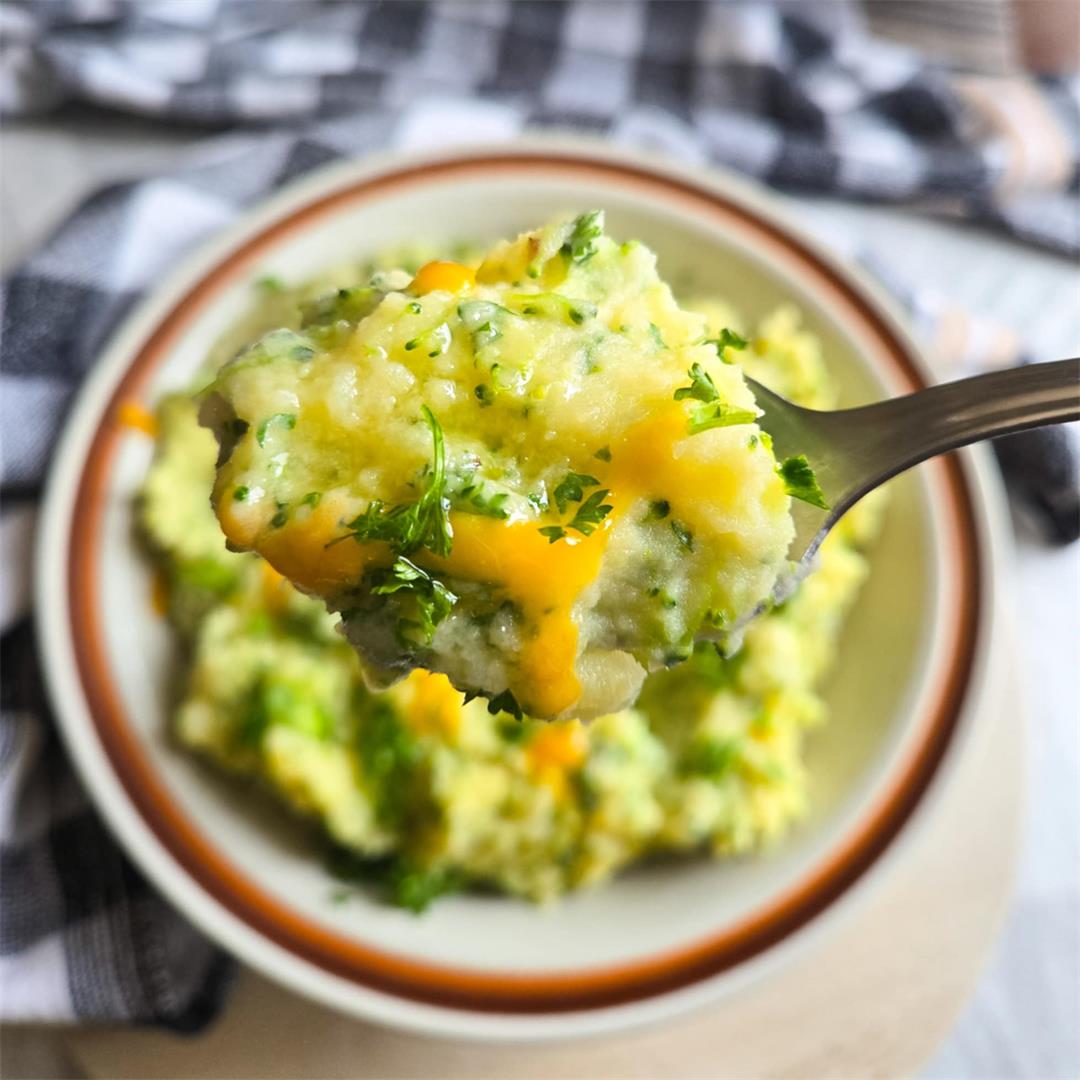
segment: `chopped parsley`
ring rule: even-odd
[[[668,517],[671,508],[669,500],[655,500],[650,503],[649,510],[644,520],[647,522],[653,522],[662,520]]]
[[[249,488],[243,484],[235,488],[233,492],[233,498],[235,501],[242,502],[248,498],[249,494]]]
[[[649,331],[654,343],[658,349],[667,351],[668,347],[658,326],[654,322],[649,322]]]
[[[565,478],[556,486],[553,495],[560,512],[565,513],[569,502],[580,502],[584,497],[584,489],[588,487],[596,487],[601,482],[596,478],[587,474],[569,472]]]
[[[457,310],[459,317],[467,330],[474,332],[487,323],[503,314],[510,314],[509,310],[496,302],[485,300],[467,300],[459,304]]]
[[[486,494],[481,483],[468,483],[454,494],[455,501],[459,508],[468,512],[497,519],[504,520],[509,516],[504,506],[509,498],[509,492],[501,492],[491,495]]]
[[[574,263],[583,263],[595,255],[598,249],[596,241],[603,236],[604,222],[604,213],[601,209],[580,214],[572,223],[569,235],[559,251]]]
[[[301,329],[330,329],[342,322],[354,326],[374,310],[383,299],[385,293],[373,286],[355,286],[330,292],[300,304]]]
[[[688,428],[690,434],[695,434],[710,429],[752,423],[757,419],[757,414],[753,411],[734,407],[718,401],[696,407],[692,413]]]
[[[519,719],[512,719],[510,720],[503,720],[497,724],[497,730],[499,734],[505,742],[513,744],[520,743],[528,732],[528,727]]]
[[[489,407],[494,403],[495,393],[493,389],[486,384],[478,384],[474,389],[474,395],[480,403],[482,407]]]
[[[610,493],[607,489],[600,489],[592,494],[582,503],[568,526],[586,536],[591,535],[603,520],[613,509],[612,505],[603,503]]]
[[[330,894],[331,903],[344,903],[353,895],[355,886],[372,885],[383,889],[388,902],[417,914],[422,913],[436,898],[465,888],[467,882],[459,872],[449,868],[421,866],[410,858],[402,855],[373,857],[362,855],[353,850],[334,844],[328,850],[326,860],[328,871],[337,879],[348,884]]]
[[[559,319],[569,325],[580,326],[588,319],[595,318],[598,310],[596,305],[588,301],[573,299],[553,292],[529,294],[517,294],[509,298],[512,303],[519,306],[521,316],[543,316]]]
[[[689,433],[694,434],[714,428],[750,423],[757,419],[755,412],[730,405],[719,400],[719,393],[712,378],[696,361],[687,373],[691,380],[690,385],[678,388],[673,395],[675,400],[693,399],[701,403],[692,410],[688,426]]]
[[[380,568],[370,573],[371,591],[374,595],[400,595],[413,601],[410,614],[399,618],[396,629],[397,642],[407,650],[430,645],[437,627],[449,614],[458,598],[440,581],[402,555],[388,568]]]
[[[789,495],[827,511],[829,506],[814,472],[805,455],[787,457],[777,468]]]
[[[512,692],[507,689],[489,699],[487,703],[487,711],[492,715],[496,715],[501,712],[509,715],[520,721],[524,715],[523,710]]]
[[[412,351],[418,348],[423,348],[429,358],[434,358],[444,354],[449,348],[452,341],[452,333],[448,324],[443,322],[420,335],[407,341],[404,347],[406,351]]]
[[[291,413],[276,413],[262,421],[256,429],[256,441],[260,447],[264,446],[268,431],[274,426],[281,426],[289,430],[294,429],[297,421],[296,415]]]
[[[335,724],[333,715],[315,698],[302,688],[275,677],[266,670],[258,675],[245,703],[235,735],[238,743],[246,747],[256,747],[260,745],[268,729],[272,727],[289,727],[322,741],[332,737]]]
[[[559,525],[545,526],[538,530],[552,543],[567,537],[567,529],[572,529],[586,536],[590,536],[614,507],[604,501],[610,494],[609,489],[599,489],[586,498],[584,493],[586,488],[595,487],[601,482],[591,475],[569,472],[554,490],[553,496],[560,512],[565,513],[570,503],[576,502],[580,504],[571,520],[565,527]]]
[[[264,275],[255,280],[254,284],[256,288],[267,294],[274,294],[286,292],[287,287],[283,279],[275,275]]]
[[[699,363],[695,362],[687,373],[691,380],[690,385],[676,389],[673,396],[675,401],[679,401],[689,398],[706,403],[716,402],[719,398],[719,393],[711,377],[702,367]]]
[[[460,891],[466,883],[459,872],[451,868],[421,868],[402,858],[398,858],[394,863],[388,876],[392,900],[395,905],[406,909],[415,914],[421,914],[436,899],[448,893]]]
[[[605,462],[610,462],[612,458],[611,450],[607,445],[595,452],[594,457]]]
[[[689,552],[693,552],[694,548],[694,541],[693,534],[684,526],[673,519],[670,523],[671,530],[682,546]]]
[[[712,739],[696,739],[688,745],[679,762],[679,771],[687,775],[702,776],[714,781],[722,779],[738,762],[742,745],[741,739],[737,737],[722,740]]]
[[[300,505],[310,507],[313,509],[318,506],[321,501],[322,493],[317,491],[313,491],[304,496],[300,501]]]
[[[376,698],[371,701],[371,710],[363,715],[358,734],[358,749],[364,777],[374,787],[376,794],[376,815],[381,824],[392,826],[398,824],[404,814],[410,779],[421,754],[415,739],[389,703]]]
[[[276,511],[270,521],[271,527],[278,528],[282,528],[288,519],[288,507],[286,503],[277,502],[276,505]]]
[[[704,344],[714,345],[718,358],[723,362],[728,364],[735,362],[726,356],[725,351],[728,348],[743,350],[747,347],[747,341],[740,335],[726,327],[720,331],[719,337],[705,340]]]
[[[180,562],[176,571],[177,580],[181,584],[219,594],[225,594],[231,591],[237,583],[236,571],[211,557],[203,557]]]
[[[499,339],[502,335],[497,324],[503,316],[512,314],[508,309],[492,301],[480,300],[469,300],[461,303],[457,309],[458,316],[465,328],[471,335],[474,351],[479,351]]]
[[[331,544],[350,536],[362,543],[381,541],[388,543],[396,555],[408,555],[423,547],[444,558],[452,549],[452,531],[448,517],[449,501],[446,490],[447,485],[445,444],[441,426],[426,404],[422,409],[423,418],[431,430],[433,442],[433,459],[427,475],[427,486],[417,500],[387,509],[381,500],[374,500],[363,513],[347,524],[348,533]]]

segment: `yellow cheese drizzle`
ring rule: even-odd
[[[508,523],[494,519],[458,513],[451,515],[454,537],[451,555],[441,558],[424,553],[420,561],[434,571],[471,580],[487,581],[503,589],[521,610],[528,636],[521,644],[518,677],[510,688],[525,709],[549,717],[563,712],[579,700],[581,689],[574,671],[579,634],[570,613],[581,591],[596,578],[611,523],[609,516],[590,537],[573,534],[553,544],[539,532],[536,521]]]

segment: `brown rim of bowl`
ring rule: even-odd
[[[409,165],[353,181],[279,217],[221,257],[148,332],[99,420],[83,469],[69,537],[69,611],[78,673],[98,738],[124,791],[163,847],[217,903],[281,948],[329,973],[372,990],[431,1005],[502,1014],[561,1013],[626,1004],[690,986],[755,957],[809,923],[849,889],[892,843],[925,793],[954,735],[971,673],[978,626],[980,557],[971,497],[963,471],[954,456],[931,463],[943,483],[950,555],[957,568],[950,649],[951,661],[925,714],[925,730],[859,827],[804,878],[742,922],[687,946],[623,964],[553,973],[502,973],[429,964],[365,945],[319,925],[270,895],[235,867],[174,805],[127,719],[107,661],[99,618],[101,524],[109,473],[121,433],[115,414],[118,403],[135,398],[166,351],[219,288],[237,279],[270,244],[344,204],[366,201],[387,191],[472,172],[588,176],[664,196],[739,231],[815,276],[880,343],[895,371],[912,390],[924,384],[917,365],[873,304],[824,259],[750,208],[711,189],[646,167],[561,153],[506,152]]]

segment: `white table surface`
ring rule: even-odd
[[[1019,880],[1011,909],[988,968],[971,1003],[926,1070],[927,1077],[1080,1077],[1080,790],[1080,549],[1045,548],[1018,523],[1017,557],[1012,587],[1017,615],[1019,667],[1032,721],[1028,771],[1029,802]],[[1037,359],[1080,354],[1080,270],[1070,262],[967,227],[933,222],[903,211],[806,199],[792,202],[800,218],[817,228],[858,233],[860,243],[908,278],[938,291],[975,312],[1017,328]],[[205,134],[166,130],[136,121],[91,116],[5,127],[0,137],[0,268],[10,269],[84,196],[104,182],[167,167]],[[4,1032],[5,1075],[69,1075],[61,1045],[36,1033]],[[18,605],[25,599],[7,585],[0,603]],[[32,520],[13,524],[29,536]]]

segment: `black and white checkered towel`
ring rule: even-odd
[[[674,0],[587,2],[552,0],[369,3],[335,0],[13,0],[0,7],[0,113],[30,116],[76,101],[177,122],[216,125],[291,121],[400,108],[422,97],[483,97],[525,112],[530,122],[619,132],[630,129],[747,172],[772,184],[870,199],[919,201],[929,209],[972,217],[1053,248],[1076,251],[1080,242],[1077,202],[1080,123],[1077,81],[950,76],[906,48],[869,35],[858,6],[841,0],[791,0],[783,4]]]
[[[270,191],[325,161],[389,146],[512,137],[528,127],[583,127],[699,161],[718,157],[765,178],[889,197],[919,192],[983,193],[964,200],[970,212],[988,216],[992,154],[961,137],[954,115],[960,103],[934,75],[917,72],[909,59],[870,63],[851,43],[842,5],[827,5],[824,23],[766,8],[664,4],[364,5],[277,2],[57,0],[41,6],[2,8],[5,29],[22,35],[22,45],[5,46],[0,94],[8,110],[43,109],[73,96],[172,118],[226,120],[305,115],[348,105],[350,116],[218,140],[173,174],[108,187],[90,198],[0,289],[0,432],[3,436],[3,512],[0,522],[2,682],[0,721],[0,1015],[5,1019],[134,1020],[193,1030],[215,1014],[228,979],[229,964],[155,894],[114,846],[67,767],[45,703],[25,587],[34,514],[50,452],[73,393],[124,313],[179,257]],[[1076,501],[1063,509],[1030,480],[1047,475],[1042,464],[1016,471],[1046,521],[1072,522]],[[944,313],[914,290],[908,296],[929,337]],[[1064,462],[1066,492],[1074,488],[1071,460],[1041,448],[1040,461]],[[493,97],[450,96],[480,88]]]

